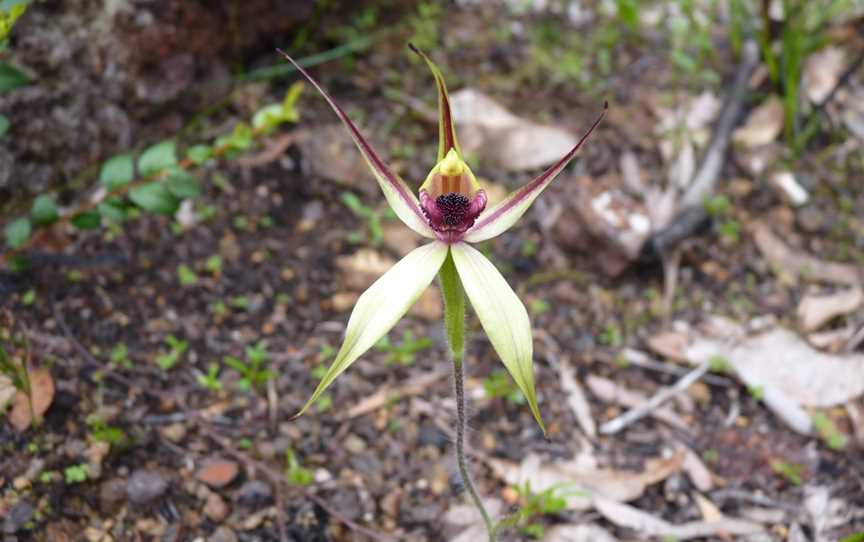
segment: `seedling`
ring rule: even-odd
[[[712,372],[732,374],[733,368],[731,364],[725,357],[716,354],[709,357],[710,369]]]
[[[112,446],[119,447],[125,446],[128,442],[127,436],[121,428],[115,426],[111,426],[100,416],[95,414],[87,417],[86,422],[90,429],[90,436],[92,440],[99,442],[106,442]]]
[[[88,477],[88,465],[82,463],[82,464],[70,466],[64,469],[64,479],[67,484],[71,485],[85,482]]]
[[[832,450],[839,451],[844,449],[848,443],[848,437],[837,428],[832,419],[822,412],[816,412],[812,417],[813,426],[826,443]]]
[[[383,236],[382,221],[386,219],[395,219],[395,214],[392,210],[388,208],[382,211],[374,209],[365,205],[356,195],[350,192],[344,192],[339,199],[347,206],[356,217],[366,221],[367,229],[367,237],[370,243],[375,246],[380,245],[383,240]],[[352,232],[349,236],[349,242],[355,243],[359,243],[364,240],[362,232]]]
[[[219,367],[217,363],[210,363],[208,367],[208,372],[205,374],[199,374],[197,379],[200,385],[201,385],[210,391],[215,392],[222,390],[223,386],[219,378]]]
[[[486,396],[492,399],[497,398],[505,398],[514,404],[521,405],[525,403],[525,399],[512,379],[505,371],[496,370],[484,379],[483,384]]]
[[[386,335],[379,340],[376,344],[376,348],[381,351],[390,354],[385,362],[388,366],[397,364],[405,366],[411,366],[414,362],[416,358],[415,354],[432,346],[432,340],[427,337],[415,338],[412,330],[406,330],[403,334],[402,341],[398,344],[392,344]]]
[[[306,486],[310,485],[314,479],[312,471],[301,466],[294,451],[290,448],[288,448],[285,453],[286,469],[285,475],[288,482],[293,485]]]
[[[179,282],[183,286],[191,286],[197,284],[198,278],[194,271],[186,264],[181,264],[177,269],[177,274]]]
[[[117,343],[112,349],[110,355],[110,362],[123,368],[128,369],[132,369],[132,363],[129,357],[128,346],[124,343]]]
[[[216,254],[208,258],[205,264],[205,269],[212,274],[217,275],[221,273],[222,269],[222,260],[220,255]]]
[[[774,472],[784,477],[787,481],[796,486],[800,486],[803,482],[802,477],[804,466],[800,464],[779,460],[775,460],[771,462],[771,467]]]
[[[254,388],[262,389],[264,385],[274,375],[265,367],[268,362],[269,355],[266,351],[266,344],[262,341],[253,346],[247,346],[245,350],[246,361],[244,361],[232,356],[225,356],[223,360],[225,364],[235,370],[242,376],[238,383],[238,387],[244,391],[248,391]]]
[[[169,370],[175,366],[179,361],[188,348],[188,342],[184,340],[180,340],[170,334],[165,340],[166,345],[169,347],[169,351],[166,353],[158,355],[155,359],[158,366],[165,371]]]
[[[33,404],[32,389],[26,360],[22,357],[9,355],[2,344],[0,344],[0,373],[6,376],[10,380],[13,387],[27,397],[31,418],[35,424],[41,423],[41,419],[36,415]],[[0,404],[0,411],[6,405]]]
[[[501,521],[496,526],[496,532],[509,527],[517,527],[521,533],[531,538],[538,539],[544,536],[545,530],[542,524],[536,520],[545,515],[555,515],[567,508],[567,496],[580,494],[584,493],[579,491],[564,492],[566,485],[556,485],[538,493],[533,492],[527,480],[523,485],[514,486],[520,497],[521,505],[517,512]]]

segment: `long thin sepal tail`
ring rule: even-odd
[[[533,371],[533,341],[530,322],[527,311],[518,297],[503,277],[489,260],[478,251],[466,243],[457,243],[451,247],[452,258],[467,296],[495,350],[527,401],[533,415],[545,435],[546,431],[537,404]]]
[[[541,193],[567,165],[575,156],[582,145],[589,137],[604,117],[608,107],[608,103],[604,103],[604,110],[575,146],[557,162],[533,180],[510,194],[502,201],[479,216],[474,226],[466,232],[465,240],[473,243],[483,241],[494,237],[504,232],[517,222]]]
[[[359,298],[348,321],[344,341],[334,360],[310,398],[296,416],[300,416],[308,410],[335,379],[371,347],[397,323],[434,279],[448,254],[448,246],[436,241],[413,250],[397,263],[366,290]]]
[[[449,98],[446,85],[442,74],[440,70],[434,62],[422,51],[409,42],[410,49],[424,60],[430,69],[435,79],[438,94],[439,110],[439,144],[437,161],[440,162],[446,156],[450,149],[455,149],[459,156],[462,157],[462,153],[457,140],[454,123],[452,117]]]
[[[427,238],[436,238],[434,231],[430,228],[427,221],[420,208],[418,199],[401,178],[395,174],[368,142],[344,111],[312,77],[288,55],[281,50],[277,49],[316,89],[325,99],[349,131],[354,141],[379,184],[389,205],[403,222],[414,231]]]

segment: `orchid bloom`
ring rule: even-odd
[[[411,49],[427,62],[436,82],[439,106],[439,141],[437,162],[419,189],[419,199],[372,147],[342,109],[303,68],[284,52],[279,51],[321,94],[345,125],[380,186],[389,205],[404,224],[431,242],[410,252],[368,288],[359,298],[348,321],[344,342],[334,360],[310,398],[297,415],[305,413],[336,378],[369,349],[399,321],[440,272],[442,281],[452,273],[453,266],[463,289],[492,345],[527,401],[534,417],[545,434],[545,430],[537,404],[533,371],[533,340],[528,314],[523,304],[494,265],[471,245],[498,236],[515,224],[540,194],[574,157],[581,146],[601,120],[607,107],[576,145],[556,163],[530,182],[510,194],[498,204],[486,210],[487,196],[464,159],[457,139],[444,79],[438,67],[422,52],[412,45]],[[451,344],[452,349],[460,354],[463,346]],[[445,306],[449,302],[445,290]]]

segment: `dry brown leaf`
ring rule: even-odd
[[[12,382],[6,375],[0,374],[0,412],[4,411],[7,404],[15,395],[17,391]]]
[[[699,493],[694,493],[693,497],[704,521],[709,522],[719,521],[724,517],[722,513],[716,505],[710,500],[701,494]]]
[[[580,524],[578,525],[558,525],[548,530],[542,540],[545,542],[615,542],[618,540],[604,529],[594,524]]]
[[[783,107],[780,98],[772,95],[764,103],[752,110],[744,125],[733,132],[732,140],[747,147],[755,147],[770,143],[776,139],[783,127]]]
[[[364,415],[377,409],[393,401],[406,397],[422,393],[431,385],[436,382],[447,374],[444,370],[419,375],[406,382],[401,386],[395,388],[387,387],[378,391],[372,395],[367,397],[356,404],[347,412],[346,417],[348,419]]]
[[[836,47],[827,47],[822,50],[810,55],[805,62],[803,77],[803,84],[805,93],[810,101],[815,104],[821,104],[837,85],[844,66],[844,54],[842,50]]]
[[[234,480],[239,472],[239,468],[236,462],[225,459],[210,459],[196,472],[196,478],[213,488],[221,488],[226,486]]]
[[[684,334],[674,331],[662,331],[653,335],[647,339],[647,346],[656,353],[674,361],[686,361],[684,351],[689,343],[689,338]]]
[[[737,519],[726,518],[716,521],[697,521],[680,524],[672,524],[632,506],[596,496],[593,500],[594,507],[608,520],[619,527],[631,529],[637,532],[643,537],[669,537],[679,540],[688,540],[697,538],[739,536],[761,534],[765,532],[762,526],[753,522]]]
[[[625,388],[611,380],[589,374],[585,382],[592,393],[602,400],[616,403],[629,408],[635,408],[645,403],[649,398],[643,393]],[[650,415],[656,419],[669,425],[685,431],[689,431],[689,425],[671,409],[665,406],[651,410]]]
[[[594,438],[597,436],[596,424],[591,414],[590,405],[585,396],[583,389],[575,377],[573,369],[566,362],[562,362],[559,368],[559,377],[561,386],[568,396],[568,404],[573,412],[580,426],[587,436]]]
[[[53,402],[55,390],[53,378],[47,369],[38,368],[28,371],[31,390],[31,398],[22,392],[17,392],[13,399],[12,408],[9,415],[10,422],[16,430],[23,432],[31,425],[34,413],[38,420],[43,416]],[[30,403],[32,399],[32,413]]]
[[[513,485],[520,485],[529,480],[533,491],[541,492],[552,487],[556,487],[567,493],[568,509],[590,509],[592,496],[625,502],[638,498],[648,486],[661,481],[680,469],[684,460],[684,454],[679,452],[667,458],[654,458],[646,461],[643,472],[621,471],[598,467],[578,459],[569,462],[542,464],[540,457],[535,454],[528,454],[520,464],[494,458],[488,458],[487,462],[498,477]]]
[[[476,152],[483,159],[513,171],[534,170],[554,163],[577,143],[577,139],[567,131],[553,126],[542,125],[515,115],[491,98],[481,92],[471,88],[466,88],[451,94],[450,102],[455,122],[459,129],[459,142],[463,151],[467,153]]]
[[[806,294],[799,304],[796,312],[802,330],[806,332],[814,331],[834,318],[855,311],[864,301],[864,291],[860,288],[855,287],[842,290],[829,294]]]
[[[776,235],[766,223],[756,221],[753,225],[753,234],[755,242],[760,251],[771,264],[776,272],[789,283],[794,284],[799,278],[808,280],[850,285],[861,285],[861,275],[859,269],[855,265],[824,261],[806,254],[794,252]]]

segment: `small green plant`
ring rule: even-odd
[[[290,87],[282,103],[269,104],[254,114],[251,123],[239,122],[230,133],[217,138],[212,144],[198,144],[187,147],[184,159],[178,156],[177,141],[170,139],[157,143],[147,148],[136,157],[135,153],[127,152],[116,155],[102,164],[98,180],[104,189],[95,199],[83,201],[61,214],[53,196],[43,193],[34,202],[28,216],[15,218],[4,225],[4,232],[8,249],[0,255],[0,260],[19,270],[27,267],[28,263],[20,254],[33,239],[35,230],[61,224],[70,224],[80,230],[90,230],[118,224],[140,215],[141,211],[171,216],[178,210],[182,201],[198,197],[203,190],[191,172],[211,159],[231,158],[251,148],[256,139],[271,133],[279,124],[295,121],[300,117],[295,106],[303,87],[298,83]],[[0,92],[30,83],[24,74],[5,63],[0,63]],[[8,120],[0,116],[0,128],[8,127]],[[4,20],[0,14],[0,31]]]
[[[751,397],[757,401],[760,401],[764,399],[764,386],[751,386],[747,388]]]
[[[598,338],[599,342],[604,345],[612,347],[620,347],[623,343],[623,334],[620,325],[614,321],[610,321],[605,325],[604,329]]]
[[[551,308],[551,304],[547,301],[540,298],[536,298],[530,302],[530,310],[531,314],[536,315],[540,315],[548,312]]]
[[[403,334],[402,341],[398,344],[392,344],[386,335],[381,338],[375,345],[378,350],[388,353],[389,355],[385,363],[388,365],[395,365],[410,366],[416,361],[416,353],[431,347],[433,343],[431,339],[426,337],[415,338],[412,330],[406,330]]]
[[[771,462],[771,468],[776,474],[780,475],[793,485],[799,486],[803,483],[802,476],[804,472],[804,466],[800,464],[790,462],[781,460],[775,460]]]
[[[707,198],[703,201],[703,206],[707,214],[717,221],[717,230],[722,237],[731,243],[737,243],[740,238],[740,223],[731,217],[732,211],[732,204],[726,196],[720,195]]]
[[[1,342],[0,345],[0,374],[5,375],[9,380],[14,388],[25,395],[28,399],[28,404],[32,420],[36,426],[41,423],[41,419],[36,415],[33,404],[32,395],[32,391],[29,372],[27,368],[27,363],[24,357],[9,355]],[[0,403],[0,412],[6,406]]]
[[[383,235],[382,222],[385,220],[391,220],[395,218],[395,214],[388,208],[385,210],[377,210],[367,206],[354,194],[350,192],[344,192],[340,197],[342,202],[356,217],[366,221],[367,231],[365,235],[361,232],[350,232],[348,241],[354,243],[360,243],[367,239],[370,244],[377,246],[381,244],[383,240]]]
[[[505,371],[495,370],[483,380],[483,385],[486,396],[492,399],[497,398],[504,398],[517,405],[521,405],[525,403],[525,399],[513,380]]]
[[[129,357],[129,353],[128,346],[124,343],[117,343],[112,349],[110,353],[110,362],[125,369],[132,369],[132,363]]]
[[[216,363],[209,363],[207,374],[199,374],[197,378],[198,383],[210,391],[215,392],[222,390],[223,386],[219,378],[219,365]]]
[[[845,449],[848,443],[848,437],[837,428],[832,419],[822,412],[816,412],[812,417],[812,422],[815,429],[831,450],[839,451]]]
[[[516,527],[522,534],[534,539],[541,539],[545,534],[545,529],[538,519],[545,515],[555,515],[565,510],[567,506],[567,496],[583,493],[576,491],[566,491],[566,485],[556,485],[536,494],[531,489],[530,482],[526,481],[525,483],[514,487],[520,497],[520,507],[517,512],[501,521],[496,527],[496,533],[505,528]]]
[[[89,435],[92,440],[98,442],[105,442],[114,447],[125,447],[128,443],[128,439],[124,431],[119,427],[108,425],[104,418],[96,413],[87,417],[86,422],[89,428]]]
[[[169,347],[169,351],[165,353],[156,356],[155,360],[158,366],[163,370],[167,371],[174,367],[180,360],[182,356],[188,349],[188,342],[184,340],[180,340],[172,335],[168,335],[165,340],[166,345]]]
[[[731,364],[725,357],[716,354],[709,357],[709,361],[710,365],[710,369],[712,372],[732,374],[734,370]]]
[[[64,468],[64,479],[66,484],[71,485],[85,482],[87,479],[89,470],[87,464],[83,464],[74,465]]]
[[[261,390],[268,380],[273,377],[273,373],[265,367],[269,360],[269,355],[266,350],[266,344],[262,341],[253,346],[247,346],[245,350],[246,361],[244,361],[232,356],[225,356],[223,360],[225,364],[238,372],[242,376],[238,382],[238,387],[244,391],[248,391],[254,388]]]
[[[290,448],[288,448],[285,453],[286,468],[285,475],[288,482],[293,485],[306,486],[310,485],[313,482],[314,478],[312,471],[303,467],[300,463],[294,451]]]
[[[205,263],[205,269],[210,273],[216,275],[220,274],[222,271],[222,258],[217,254],[213,254],[215,255],[210,256]]]
[[[182,286],[191,286],[197,284],[198,278],[194,271],[186,264],[181,264],[177,269],[178,280]]]

